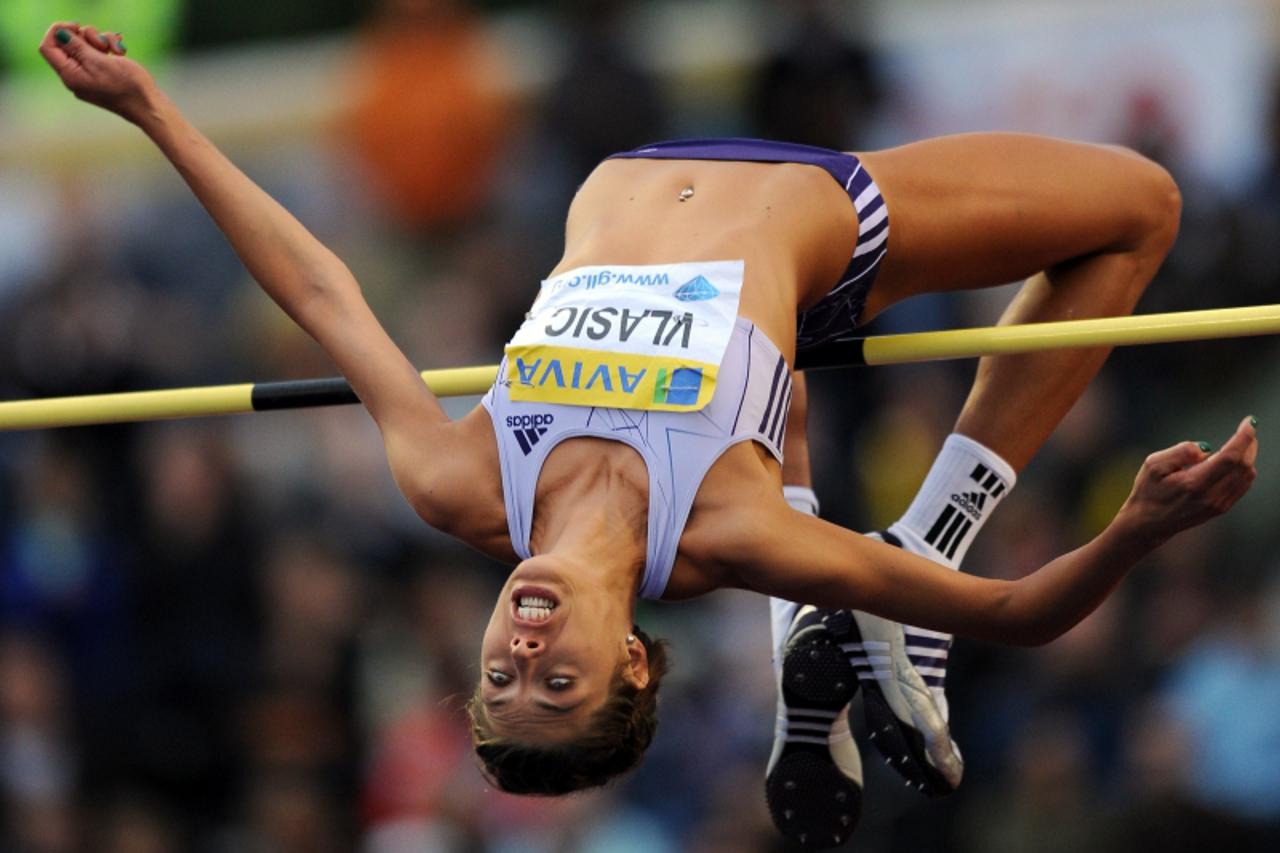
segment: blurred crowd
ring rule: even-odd
[[[555,801],[494,793],[474,768],[462,705],[478,676],[477,643],[506,570],[425,528],[395,493],[372,422],[357,408],[0,435],[0,851],[19,853],[223,851],[742,851],[787,849],[769,823],[761,784],[774,721],[766,602],[732,592],[681,605],[643,604],[637,621],[675,646],[656,739],[641,770],[611,789]],[[1280,530],[1270,513],[1280,489],[1268,442],[1280,423],[1271,338],[1133,349],[1117,353],[976,543],[965,569],[991,577],[1017,578],[1096,533],[1121,503],[1144,454],[1185,438],[1220,443],[1243,414],[1257,414],[1263,447],[1258,488],[1231,516],[1187,534],[1149,558],[1096,614],[1047,648],[1018,650],[959,640],[948,677],[954,733],[968,762],[962,790],[944,801],[924,801],[867,752],[866,807],[852,846],[868,851],[1253,851],[1280,850]],[[447,0],[387,0],[354,29],[348,115],[328,135],[236,151],[238,160],[348,262],[394,337],[421,367],[492,363],[561,245],[563,212],[576,186],[605,154],[680,134],[754,135],[856,150],[895,101],[872,42],[847,39],[823,2],[778,3],[767,54],[724,80],[681,80],[636,56],[622,0],[576,0],[547,8],[562,55],[555,80],[532,97],[513,97],[502,55],[485,45],[485,14]],[[332,374],[332,365],[256,289],[200,208],[175,185],[143,193],[108,175],[23,176],[19,165],[0,190],[0,339],[0,397],[9,399]],[[962,404],[974,365],[952,363],[815,374],[810,432],[824,516],[862,531],[886,524],[904,509]],[[1224,196],[1173,159],[1158,105],[1137,102],[1112,139],[1160,159],[1179,177],[1186,198],[1183,237],[1140,308],[1144,313],[1280,301],[1280,111],[1276,111],[1274,163],[1247,192]],[[902,305],[868,332],[992,323],[1006,291]]]

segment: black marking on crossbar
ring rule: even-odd
[[[865,337],[849,340],[837,341],[821,344],[797,353],[796,358],[796,370],[805,370],[855,366],[863,366],[867,364],[865,356]]]
[[[358,403],[359,399],[344,378],[325,378],[258,383],[253,386],[251,393],[251,406],[256,411],[264,411],[353,404]]]

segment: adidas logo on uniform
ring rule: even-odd
[[[539,414],[508,416],[505,423],[511,430],[524,455],[528,456],[539,441],[549,430],[549,424],[554,423],[554,414]]]
[[[986,466],[979,463],[970,474],[970,478],[978,485],[979,490],[951,494],[951,504],[946,506],[925,536],[925,541],[948,559],[952,558],[975,522],[980,520],[989,497],[993,503],[1000,498],[1007,489],[1007,484]]]

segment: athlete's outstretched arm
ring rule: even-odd
[[[377,422],[392,452],[392,433],[415,431],[446,423],[448,419],[420,377],[371,312],[356,281],[343,262],[311,235],[292,215],[255,184],[193,127],[139,64],[123,56],[117,39],[71,23],[56,23],[47,32],[38,49],[66,86],[79,98],[114,113],[138,126],[170,161],[229,240],[240,259],[269,296],[326,350]]]
[[[1202,523],[1228,510],[1248,489],[1255,477],[1256,431],[1247,417],[1219,452],[1210,454],[1188,441],[1147,457],[1130,495],[1110,525],[1092,541],[1016,581],[988,580],[946,569],[920,557],[777,505],[761,510],[761,517],[746,519],[733,556],[742,585],[764,593],[830,607],[854,607],[917,626],[1015,644],[1040,644],[1054,639],[1094,611],[1136,562],[1179,532]]]

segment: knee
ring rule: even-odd
[[[1162,259],[1172,247],[1179,231],[1182,208],[1182,198],[1180,190],[1175,180],[1165,168],[1147,159],[1148,165],[1147,214],[1149,218],[1147,225],[1148,241]]]
[[[1133,251],[1153,259],[1158,266],[1173,245],[1179,230],[1182,207],[1182,197],[1178,185],[1167,169],[1154,161],[1129,149],[1120,149],[1131,158],[1130,168],[1131,182],[1124,192],[1128,198],[1133,219],[1131,241]]]

